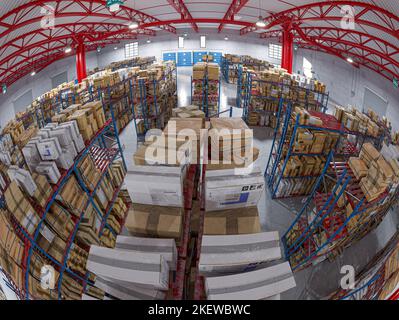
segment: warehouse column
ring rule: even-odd
[[[285,69],[290,73],[292,73],[293,65],[293,43],[294,37],[292,31],[292,27],[291,23],[286,23],[288,24],[283,25],[283,34],[282,38],[283,42],[282,49],[282,60],[281,67]]]
[[[87,77],[86,64],[86,57],[85,46],[83,42],[84,41],[79,41],[76,52],[76,65],[78,82],[81,83],[83,79]]]

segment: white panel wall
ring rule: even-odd
[[[294,72],[302,71],[304,57],[309,60],[312,65],[316,77],[327,84],[332,102],[344,105],[352,104],[361,108],[363,103],[364,88],[367,86],[388,101],[387,116],[392,122],[395,129],[399,129],[399,90],[394,88],[391,82],[373,72],[365,68],[358,69],[351,67],[347,62],[333,56],[309,50],[299,50],[294,52]],[[50,66],[33,77],[27,76],[10,87],[7,95],[0,95],[0,123],[3,127],[6,122],[14,117],[12,102],[29,89],[33,89],[33,96],[36,97],[51,89],[51,76],[67,70],[69,82],[76,78],[76,74],[74,56],[57,62]],[[229,34],[229,42],[223,39],[225,34],[208,33],[206,50],[242,55],[250,55],[256,58],[266,60],[276,64],[281,62],[268,57],[268,43],[255,35],[242,37]],[[157,60],[162,60],[163,52],[174,51],[200,51],[199,40],[201,33],[189,36],[185,41],[185,49],[177,49],[177,36],[160,36],[152,39],[153,43],[147,44],[145,39],[140,39],[139,52],[140,56],[156,56]],[[100,54],[95,52],[87,55],[87,65],[88,69],[107,66],[110,62],[125,60],[124,49],[124,44],[119,44],[116,51],[113,45],[103,49]]]
[[[15,117],[13,106],[13,101],[24,94],[27,90],[32,90],[33,97],[35,98],[52,89],[52,84],[51,77],[66,71],[68,77],[68,81],[73,81],[76,77],[75,57],[70,57],[56,62],[32,77],[28,75],[16,82],[8,88],[8,93],[5,95],[0,94],[0,124],[3,128],[7,122]],[[87,56],[87,68],[92,69],[98,66],[97,53],[89,53]]]
[[[366,86],[388,102],[388,106],[386,116],[392,123],[394,129],[399,131],[399,90],[393,87],[392,82],[374,72],[364,67],[358,68],[351,67],[349,63],[343,60],[330,55],[310,50],[302,50],[300,49],[296,52],[293,72],[302,71],[303,58],[306,58],[312,65],[316,77],[326,83],[328,91],[330,92],[330,101],[344,106],[351,105],[355,106],[361,110],[363,107],[363,99]]]

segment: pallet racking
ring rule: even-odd
[[[277,124],[274,133],[272,146],[265,172],[266,181],[273,199],[277,198],[307,195],[311,188],[312,184],[316,181],[317,177],[321,172],[314,174],[299,175],[292,176],[286,174],[287,165],[291,157],[308,157],[320,159],[324,164],[327,163],[326,158],[329,154],[329,150],[316,153],[306,152],[295,152],[294,147],[299,130],[309,130],[320,133],[324,133],[343,134],[343,127],[333,116],[318,112],[308,111],[310,115],[319,117],[323,122],[323,126],[319,126],[304,124],[300,124],[300,115],[292,116],[293,112],[292,102],[287,102],[282,98],[280,98],[277,114]],[[300,181],[307,181],[308,186],[301,191],[296,190],[297,186],[289,186],[290,190],[280,189],[281,181]],[[325,172],[325,166],[322,172]]]
[[[399,290],[397,286],[399,282],[399,260],[398,256],[399,250],[398,244],[399,234],[397,231],[386,245],[356,276],[356,282],[353,289],[340,289],[329,297],[329,299],[334,300],[398,300],[399,298],[398,294]]]
[[[304,205],[291,225],[281,239],[285,249],[285,256],[290,262],[293,270],[299,270],[327,259],[332,260],[348,246],[361,239],[380,224],[397,198],[399,190],[397,184],[390,185],[384,192],[374,199],[368,201],[360,185],[360,181],[355,175],[347,163],[334,160],[333,152],[331,153],[327,162],[328,167],[318,179]]]
[[[107,222],[108,217],[119,194],[121,186],[115,189],[113,197],[109,203],[105,214],[100,210],[94,199],[94,197],[104,177],[109,175],[108,170],[115,161],[121,160],[126,171],[126,166],[118,135],[115,121],[110,119],[105,124],[90,141],[86,142],[86,147],[76,158],[72,167],[63,173],[56,185],[52,185],[51,196],[46,200],[46,205],[42,207],[36,203],[34,206],[40,216],[40,221],[32,236],[22,227],[16,219],[12,218],[12,222],[17,233],[24,241],[25,245],[25,250],[23,268],[24,276],[24,287],[22,295],[25,299],[35,298],[30,295],[31,260],[34,252],[38,254],[59,272],[59,276],[55,292],[60,300],[62,295],[63,276],[66,274],[81,283],[88,282],[84,275],[80,274],[68,267],[68,263],[69,256],[76,239],[76,235],[87,207],[91,204],[102,221],[100,235],[105,228],[115,233]],[[87,197],[86,205],[78,217],[74,219],[74,228],[68,239],[62,261],[58,261],[38,245],[38,237],[47,215],[52,205],[57,202],[57,197],[65,184],[72,175],[76,178],[80,186]],[[101,171],[101,176],[98,182],[91,191],[87,184],[84,180],[78,167],[79,165],[86,156],[90,156],[95,162],[97,169]]]
[[[327,110],[329,98],[329,94],[321,91],[304,87],[297,85],[293,85],[284,81],[278,82],[261,79],[256,73],[249,71],[245,71],[241,68],[238,69],[237,103],[243,110],[243,117],[248,124],[258,126],[256,125],[264,126],[262,122],[268,122],[264,125],[274,128],[277,121],[276,117],[278,112],[279,102],[281,98],[288,102],[290,101],[294,106],[302,106],[309,110],[318,111],[325,113]],[[269,94],[264,95],[259,88],[263,86],[269,86],[271,89]],[[256,116],[258,121],[250,121],[251,116]],[[269,121],[260,121],[260,119],[266,118],[270,118]]]
[[[221,79],[215,80],[209,80],[207,76],[202,79],[193,79],[191,76],[191,104],[199,105],[201,110],[205,113],[206,118],[218,117],[222,113],[226,112],[230,112],[230,118],[232,113],[232,108],[222,112],[220,112],[220,103],[221,83]]]

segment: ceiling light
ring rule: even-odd
[[[31,74],[31,76],[35,76],[36,74],[36,72],[34,70]]]
[[[187,37],[189,35],[186,33],[184,33],[184,37]]]
[[[67,47],[65,50],[65,53],[69,53],[72,52],[72,48],[71,47]]]
[[[101,47],[99,45],[97,48],[97,52],[100,53],[101,51]]]
[[[260,15],[258,22],[257,20],[256,25],[256,26],[262,28],[266,27],[266,24]]]
[[[349,63],[353,63],[354,62],[352,58],[350,57],[348,57],[347,60]]]
[[[146,42],[149,44],[150,42],[151,44],[151,40],[149,38]]]
[[[229,39],[226,35],[224,39],[224,40],[228,41]]]
[[[110,12],[115,12],[119,10],[121,5],[123,4],[123,1],[119,0],[107,0],[106,5]]]
[[[129,29],[137,29],[139,27],[139,23],[138,22],[134,20],[135,21],[132,21],[129,25]]]
[[[119,47],[114,47],[114,50],[117,50],[118,48]]]

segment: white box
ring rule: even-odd
[[[56,161],[57,166],[62,169],[67,170],[72,167],[74,163],[74,158],[73,160],[72,154],[68,153],[68,151],[64,149],[63,148],[62,152],[59,157]]]
[[[185,167],[140,166],[134,166],[132,170],[128,171],[125,180],[125,186],[135,203],[153,205],[179,207],[183,207],[184,200],[183,191],[183,182],[185,174]]]
[[[11,166],[8,171],[8,174],[11,180],[16,180],[19,186],[20,186],[31,196],[33,196],[37,188],[37,186],[31,175],[29,171],[20,168],[16,166]]]
[[[249,272],[226,276],[206,278],[205,281],[206,292],[209,300],[258,300],[270,298],[282,293],[296,286],[295,280],[288,262],[283,263],[267,268]]]
[[[167,262],[160,254],[118,250],[101,247],[93,245],[90,249],[87,265],[87,269],[102,278],[109,279],[114,283],[126,283],[131,285],[150,289],[163,290],[168,290],[169,286],[169,268]]]
[[[74,141],[74,145],[76,150],[78,154],[83,150],[85,149],[85,144],[82,136],[80,135],[82,134],[79,134]]]
[[[78,154],[78,153],[73,142],[71,144],[66,146],[62,148],[63,152],[67,152],[71,155],[72,159],[75,159]]]
[[[38,144],[38,149],[41,156],[41,159],[45,161],[52,160],[57,160],[61,154],[62,150],[57,138],[48,138],[50,139],[45,139],[41,140]]]
[[[219,275],[230,273],[236,273],[245,272],[258,269],[263,267],[265,263],[281,258],[280,240],[278,232],[266,232],[262,233],[239,235],[207,236],[203,235],[201,247],[201,254],[199,264],[199,270],[201,274],[209,276]]]
[[[127,287],[100,277],[96,277],[95,286],[101,289],[108,294],[116,298],[123,300],[164,300],[166,295],[163,291],[147,289],[140,287],[133,287],[131,286]]]
[[[36,168],[36,172],[37,172],[46,176],[46,177],[50,183],[55,184],[57,183],[61,176],[56,164],[54,161],[43,161],[39,163],[39,164]]]
[[[130,251],[148,252],[157,253],[161,254],[165,259],[169,265],[170,270],[176,271],[177,261],[177,251],[175,241],[174,239],[143,238],[130,236],[117,236],[116,242],[115,249]]]
[[[60,127],[62,128],[57,128],[52,130],[50,133],[50,137],[52,137],[57,138],[62,148],[73,143],[73,139],[72,138],[68,133],[69,133],[68,129],[64,128]]]
[[[70,121],[72,122],[67,122],[59,124],[58,128],[62,128],[68,130],[69,134],[74,141],[77,137],[77,134],[79,134],[79,131],[76,131],[74,124],[75,123],[77,123],[74,121]]]
[[[255,166],[252,170],[244,169],[222,170],[206,171],[205,188],[206,198],[205,202],[206,207],[206,211],[213,211],[237,208],[255,206],[258,204],[264,190],[265,184],[264,177],[260,169]]]

